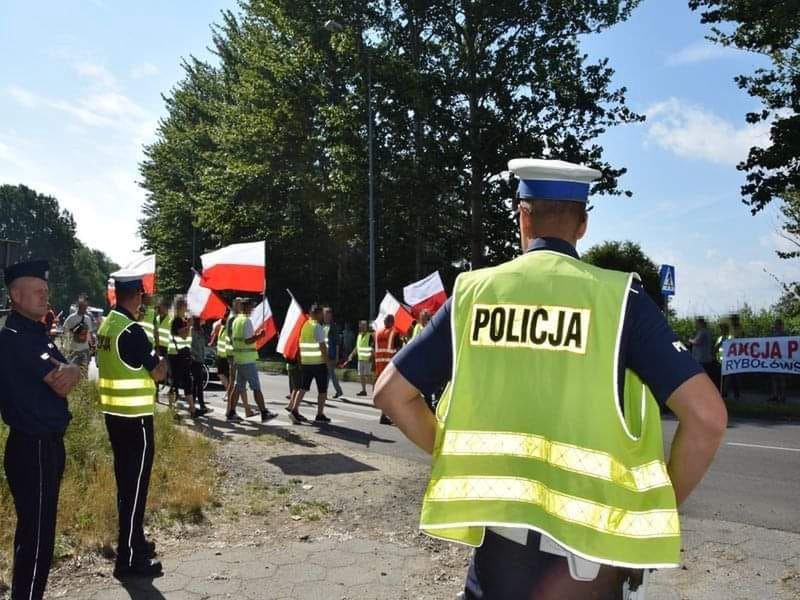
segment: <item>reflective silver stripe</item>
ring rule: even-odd
[[[147,447],[146,431],[144,423],[144,419],[141,419],[143,438],[143,450],[139,475],[137,481],[136,491],[132,509],[129,530],[129,537],[128,541],[130,558],[129,559],[129,566],[132,566],[133,562],[133,548],[132,544],[133,528],[133,523],[139,496],[141,480],[143,472]]]
[[[29,600],[32,600],[37,571],[40,548],[41,523],[42,517],[43,489],[42,456],[41,439],[38,443],[39,480],[39,505],[37,531],[37,537],[34,563],[29,596]]]

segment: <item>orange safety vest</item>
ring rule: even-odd
[[[375,339],[376,348],[375,351],[375,364],[376,376],[380,375],[392,359],[396,352],[394,344],[396,333],[395,329],[383,329],[375,334]]]

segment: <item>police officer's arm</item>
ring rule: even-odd
[[[707,375],[699,374],[684,382],[670,397],[666,404],[679,419],[679,425],[672,442],[668,470],[673,484],[678,504],[682,503],[699,483],[707,471],[724,436],[727,425],[727,411],[717,389]]]
[[[394,363],[390,363],[381,375],[375,385],[374,402],[375,406],[381,409],[408,438],[427,453],[432,454],[434,445],[436,429],[436,421],[434,415],[425,403],[420,391],[405,378],[395,366]]]
[[[49,357],[47,364],[44,368],[50,369],[42,380],[59,396],[65,398],[80,380],[81,374],[79,367],[76,365],[62,362],[53,357]]]
[[[658,308],[640,285],[636,284],[631,292],[625,328],[629,335],[625,336],[624,367],[634,370],[651,390],[659,403],[670,408],[679,419],[679,426],[674,438],[668,467],[678,502],[682,502],[698,484],[709,467],[724,434],[727,422],[727,413],[723,402],[717,390],[702,368],[681,343]]]
[[[161,356],[158,361],[156,367],[149,371],[154,381],[158,382],[162,381],[166,378],[167,372],[167,360]]]
[[[167,363],[166,359],[159,357],[150,343],[144,331],[139,324],[130,327],[121,334],[118,343],[120,358],[131,367],[136,368],[144,367],[150,374],[154,381],[158,382],[165,379],[167,372]]]

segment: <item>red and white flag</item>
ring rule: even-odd
[[[286,359],[293,360],[297,357],[299,346],[300,333],[304,324],[308,319],[301,306],[289,292],[291,299],[291,303],[282,328],[277,346],[277,352],[283,355]]]
[[[376,332],[384,329],[384,321],[387,315],[393,315],[395,320],[394,328],[405,336],[411,329],[414,320],[413,316],[391,293],[387,292],[379,307],[379,314],[373,325]]]
[[[253,326],[255,333],[259,333],[262,329],[266,334],[256,341],[256,346],[259,350],[268,342],[277,335],[277,331],[275,323],[269,303],[266,297],[262,301],[257,307],[253,309],[250,316],[250,320]]]
[[[121,269],[110,274],[111,278],[119,276],[124,277],[138,276],[142,278],[144,290],[147,294],[152,295],[155,293],[155,284],[156,262],[155,255],[146,255],[138,258],[131,262]]]
[[[202,286],[214,290],[233,290],[245,292],[262,292],[266,289],[265,244],[264,241],[234,244],[200,256],[203,268],[202,279]]]
[[[201,277],[195,273],[186,297],[188,310],[191,315],[205,321],[215,320],[224,317],[227,309],[227,305],[217,294],[201,285]]]
[[[437,271],[421,280],[404,287],[404,300],[411,308],[412,313],[417,319],[423,310],[428,310],[432,316],[446,301],[447,297],[439,272]]]

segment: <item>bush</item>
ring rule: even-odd
[[[60,493],[56,545],[56,560],[87,551],[96,551],[106,546],[115,548],[117,525],[116,494],[112,455],[102,413],[98,410],[97,390],[93,383],[84,382],[70,396],[70,407],[73,417],[65,437],[66,465]],[[198,520],[209,501],[214,482],[212,462],[212,445],[210,441],[176,426],[169,411],[157,411],[155,419],[156,452],[148,500],[148,517],[149,521]],[[4,475],[0,470],[0,588],[10,580],[14,531],[16,519],[12,499]],[[0,429],[0,461],[4,450],[8,430],[3,425]]]

